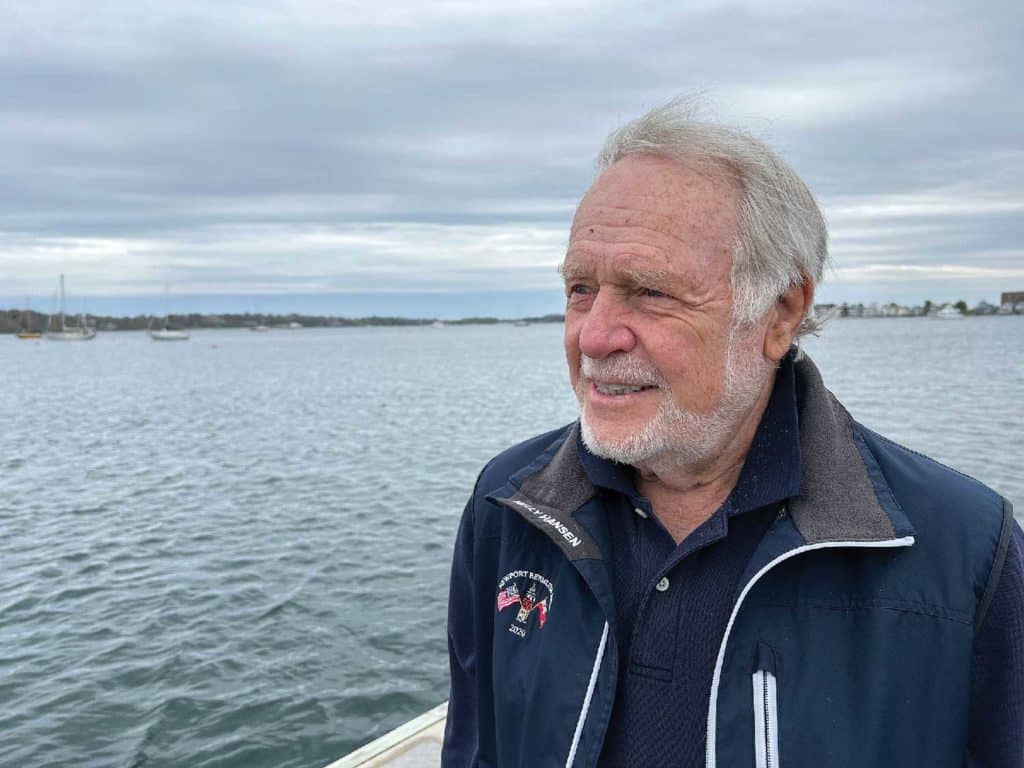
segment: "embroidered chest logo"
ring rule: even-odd
[[[518,570],[507,573],[500,581],[497,596],[497,609],[499,613],[509,608],[515,609],[514,621],[508,627],[509,632],[520,637],[526,637],[530,616],[536,614],[537,629],[543,629],[550,611],[553,599],[553,586],[550,581],[541,575],[530,571]]]

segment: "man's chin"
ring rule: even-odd
[[[584,415],[581,419],[581,434],[584,444],[591,453],[599,457],[626,464],[635,464],[650,458],[653,447],[645,437],[644,425],[639,425],[634,429],[615,428],[603,423],[594,423]]]

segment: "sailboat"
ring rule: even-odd
[[[169,284],[165,284],[164,290],[165,310],[165,314],[162,320],[162,327],[156,329],[150,328],[148,331],[151,339],[155,341],[184,341],[190,339],[190,334],[185,329],[171,328],[169,324]]]
[[[55,341],[85,341],[92,340],[96,334],[95,328],[87,325],[84,315],[80,315],[78,326],[67,326],[65,319],[65,311],[64,275],[61,273],[59,284],[59,303],[58,326],[55,330],[51,328],[52,315],[48,320],[45,339]]]
[[[17,338],[24,340],[36,340],[42,338],[42,332],[32,329],[31,324],[31,312],[26,302],[26,308],[22,316],[22,326],[16,334]]]

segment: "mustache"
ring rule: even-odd
[[[645,359],[624,354],[613,355],[602,359],[591,358],[581,353],[580,362],[580,370],[583,377],[589,379],[598,379],[633,386],[654,386],[663,387],[666,382],[656,367]]]

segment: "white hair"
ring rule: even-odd
[[[742,189],[737,240],[733,250],[731,281],[733,293],[733,320],[738,326],[757,323],[785,291],[808,280],[819,284],[828,264],[827,225],[812,193],[792,168],[765,144],[740,130],[695,118],[695,100],[680,97],[643,115],[611,133],[596,160],[598,176],[616,162],[631,155],[653,155],[673,159],[734,181]],[[821,324],[809,306],[796,337],[819,332]]]

